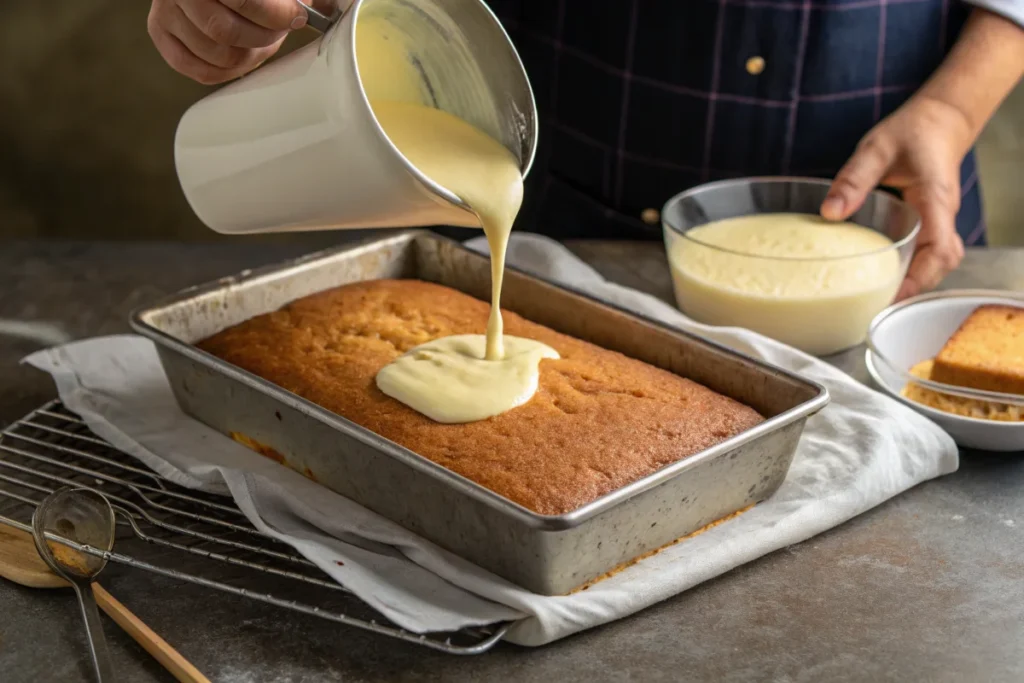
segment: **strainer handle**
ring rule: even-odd
[[[93,592],[90,584],[83,585],[72,580],[71,584],[75,591],[79,600],[80,608],[86,627],[90,652],[93,660],[96,677],[99,683],[108,683],[114,680],[110,658],[97,607]]]

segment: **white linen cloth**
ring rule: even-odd
[[[697,333],[820,382],[831,391],[832,404],[809,421],[786,481],[772,498],[731,521],[671,547],[575,595],[549,597],[533,594],[494,576],[283,467],[252,452],[181,413],[150,341],[130,335],[84,340],[33,354],[26,362],[53,375],[62,402],[85,420],[93,431],[163,475],[186,486],[230,494],[254,526],[288,543],[398,625],[417,632],[446,630],[504,620],[517,620],[507,638],[518,644],[536,646],[626,616],[773,551],[804,540],[839,524],[924,481],[956,470],[959,460],[954,442],[934,424],[900,404],[865,387],[828,364],[749,331],[707,327],[693,323],[674,308],[650,296],[608,282],[558,243],[532,235],[515,235],[508,250],[509,263],[648,316]],[[474,240],[469,246],[485,252],[483,240]]]

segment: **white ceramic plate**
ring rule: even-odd
[[[883,311],[872,324],[869,332],[870,346],[890,362],[881,361],[871,350],[867,351],[866,360],[867,370],[878,387],[893,397],[929,418],[950,434],[960,446],[974,449],[1009,452],[1024,451],[1024,422],[1000,422],[960,416],[942,412],[909,400],[899,394],[907,382],[903,374],[919,362],[934,358],[948,339],[977,307],[987,304],[1000,304],[1024,307],[1024,296],[1010,292],[967,290],[934,293],[908,300]]]

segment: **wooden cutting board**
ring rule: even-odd
[[[38,554],[31,535],[19,529],[0,523],[0,576],[22,585],[35,588],[48,588],[69,587],[68,583],[52,572]]]

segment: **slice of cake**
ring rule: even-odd
[[[1016,405],[966,398],[931,390],[910,381],[901,391],[901,395],[915,402],[937,410],[965,417],[1006,422],[1024,422],[1024,408]],[[933,360],[927,360],[916,365],[909,371],[912,376],[928,380],[932,379]]]
[[[984,305],[973,312],[947,342],[935,359],[930,378],[937,382],[982,390],[1024,395],[1024,309],[1006,305]]]

